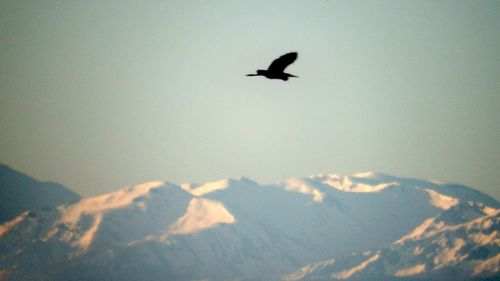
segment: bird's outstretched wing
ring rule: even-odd
[[[268,68],[268,72],[280,73],[284,71],[286,67],[294,62],[297,58],[297,52],[292,52],[281,56],[273,61]]]

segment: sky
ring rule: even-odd
[[[112,1],[0,1],[0,162],[36,178],[59,182],[86,197],[113,191],[125,186],[161,179],[172,183],[201,182],[245,176],[262,183],[274,183],[290,177],[327,173],[346,175],[367,171],[465,184],[500,199],[500,1]],[[272,60],[290,51],[298,51],[299,57],[286,71],[300,77],[286,82],[244,75],[267,67]]]

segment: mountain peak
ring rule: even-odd
[[[230,180],[228,179],[222,179],[217,181],[209,182],[199,185],[190,183],[187,183],[181,184],[181,188],[196,196],[201,196],[205,194],[220,190],[222,190],[228,188],[230,184]]]
[[[226,189],[232,185],[247,184],[251,183],[256,184],[256,182],[246,177],[241,177],[237,178],[231,178],[221,179],[216,181],[208,182],[202,184],[186,183],[181,184],[180,187],[193,195],[198,196],[202,196],[206,194]]]
[[[225,179],[199,184],[184,184],[180,186],[160,181],[151,182],[123,188],[117,191],[44,211],[27,212],[0,226],[0,241],[3,263],[0,274],[7,274],[10,280],[42,279],[53,280],[142,280],[145,273],[153,280],[321,280],[399,280],[416,277],[439,276],[436,280],[454,280],[448,276],[482,277],[496,274],[500,255],[498,248],[498,233],[500,210],[496,208],[498,202],[470,188],[452,185],[438,185],[425,180],[401,178],[370,172],[348,176],[325,174],[302,178],[295,177],[274,185],[261,185],[247,178]],[[41,255],[48,259],[37,259]]]
[[[169,234],[176,235],[196,233],[202,230],[214,227],[220,224],[232,224],[236,222],[235,217],[219,202],[203,198],[193,198],[190,202],[187,208],[186,213],[170,226]]]
[[[62,206],[59,208],[61,216],[44,238],[44,240],[50,239],[60,231],[62,225],[66,231],[61,240],[69,242],[73,245],[85,250],[90,246],[99,228],[105,214],[115,210],[122,209],[134,203],[140,208],[145,208],[141,201],[137,202],[137,198],[145,196],[155,189],[165,186],[165,182],[156,181],[123,188],[118,191],[94,197],[83,199],[76,203],[68,206]],[[90,216],[90,227],[83,221],[89,220]]]
[[[347,192],[364,193],[374,192],[378,192],[388,187],[393,186],[399,186],[399,183],[393,180],[389,181],[386,181],[387,176],[377,173],[369,172],[364,173],[360,173],[353,176],[344,176],[336,174],[321,174],[309,177],[309,179],[314,181],[341,191]]]
[[[300,178],[291,178],[285,181],[285,183],[281,186],[283,186],[285,190],[296,192],[312,196],[314,201],[317,202],[323,202],[325,195],[326,194],[319,189],[310,184],[305,180]]]
[[[378,178],[386,176],[388,176],[384,174],[371,171],[367,171],[369,172],[362,172],[354,174],[353,177],[362,178],[366,178],[371,179]]]

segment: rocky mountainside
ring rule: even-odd
[[[0,164],[0,224],[13,219],[18,215],[27,210],[46,209],[54,208],[64,203],[75,202],[81,199],[79,195],[65,187],[59,184],[51,182],[43,182],[30,177],[14,170],[5,165]]]
[[[293,273],[286,276],[282,279],[288,281],[307,280],[451,280],[498,280],[500,263],[500,236],[498,232],[500,228],[500,209],[487,208],[482,204],[470,202],[454,206],[434,217],[429,218],[408,234],[388,246],[377,249],[361,251],[336,259],[330,259],[305,266]]]
[[[349,176],[331,174],[289,179],[275,185],[261,185],[247,178],[227,179],[209,183],[176,185],[166,182],[152,182],[125,188],[116,192],[82,200],[53,209],[44,209],[26,212],[0,226],[0,275],[2,280],[286,280],[387,280],[391,278],[434,278],[438,280],[454,280],[458,276],[464,280],[497,276],[499,271],[499,201],[468,187],[373,173],[363,173]]]

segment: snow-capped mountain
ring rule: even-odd
[[[388,276],[399,278],[427,276],[459,276],[465,278],[488,277],[499,273],[499,245],[498,222],[500,203],[491,197],[467,187],[373,173],[364,173],[349,176],[331,174],[289,179],[279,184],[262,185],[246,178],[223,180],[201,184],[173,184],[166,182],[152,182],[125,188],[116,192],[82,200],[73,204],[62,205],[56,210],[29,211],[0,226],[0,280],[290,280],[321,280],[359,278],[363,280]]]
[[[305,266],[293,273],[282,277],[286,281],[309,280],[441,280],[487,280],[488,277],[494,280],[499,277],[500,263],[500,209],[486,207],[482,204],[468,202],[454,206],[434,217],[427,219],[408,234],[386,247],[358,252],[336,259],[330,259]]]

